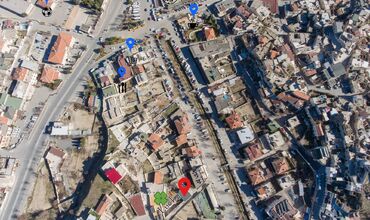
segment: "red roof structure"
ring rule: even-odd
[[[161,136],[155,133],[153,133],[149,136],[148,140],[152,147],[155,151],[159,149],[164,143],[163,139],[160,137]]]
[[[234,111],[232,114],[225,119],[226,121],[226,122],[231,129],[235,129],[239,128],[243,126],[243,123],[241,119],[239,114]]]
[[[272,13],[277,14],[278,12],[278,0],[262,0],[263,4],[265,7],[269,8],[269,9]]]
[[[138,216],[142,216],[146,214],[144,206],[140,193],[138,194],[137,194],[133,196],[129,199],[130,203],[133,208],[135,212]]]
[[[299,91],[293,91],[293,92],[292,94],[296,97],[305,101],[308,101],[310,98],[311,97],[303,92]]]
[[[132,77],[132,70],[131,68],[126,61],[124,56],[123,55],[119,55],[121,56],[118,56],[118,58],[117,62],[120,67],[124,67],[126,70],[126,71],[123,77],[122,78],[123,80],[130,79],[128,78]]]
[[[187,143],[187,136],[186,134],[182,134],[178,136],[176,140],[177,147],[178,146],[180,146],[186,143]]]
[[[15,68],[12,74],[12,79],[15,80],[19,80],[23,81],[28,72],[28,69],[22,67],[19,67]]]
[[[163,178],[164,176],[161,171],[155,171],[154,174],[154,183],[158,184],[162,184],[163,182]]]
[[[244,151],[247,155],[249,159],[253,161],[253,160],[257,159],[262,156],[263,156],[263,152],[262,151],[259,147],[258,143],[256,143],[244,149]]]
[[[122,178],[122,177],[115,168],[111,168],[106,170],[105,169],[105,174],[108,179],[114,184],[118,183]]]
[[[112,200],[108,195],[104,195],[100,201],[99,202],[96,208],[96,213],[100,216],[102,216],[105,212],[109,206],[111,204]]]
[[[44,67],[43,70],[42,75],[41,73],[40,81],[46,83],[52,83],[54,80],[59,79],[59,71],[56,70],[56,69],[49,67]]]
[[[205,27],[204,30],[204,34],[207,41],[216,39],[216,35],[215,30],[211,27]]]
[[[288,171],[290,168],[288,161],[284,157],[282,158],[278,158],[274,160],[271,162],[272,166],[273,167],[276,174],[282,174]]]
[[[52,47],[48,58],[48,62],[56,64],[63,64],[65,56],[72,42],[73,38],[70,34],[65,32],[61,32],[58,36],[56,41]]]

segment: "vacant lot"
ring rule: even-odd
[[[113,191],[115,191],[115,189],[113,185],[108,181],[106,181],[99,175],[98,174],[95,178],[89,193],[88,195],[83,202],[82,207],[83,208],[94,208],[99,200],[102,194],[108,194]]]
[[[28,202],[27,213],[32,213],[38,211],[42,211],[48,209],[52,207],[51,201],[55,198],[52,184],[49,179],[49,173],[46,166],[44,162],[41,162],[40,167],[32,195],[29,198]]]

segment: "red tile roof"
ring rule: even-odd
[[[270,53],[270,57],[271,59],[275,59],[279,54],[280,53],[274,50],[271,50]]]
[[[294,96],[300,99],[307,101],[310,99],[310,96],[302,92],[298,91],[293,91],[292,95],[293,93],[293,97]]]
[[[154,183],[158,184],[162,184],[163,182],[163,177],[164,177],[162,173],[163,172],[157,171],[155,171],[154,176]]]
[[[41,73],[40,81],[46,83],[52,83],[54,80],[59,79],[59,71],[56,70],[56,69],[49,67],[44,67],[43,70],[42,75]]]
[[[12,74],[12,79],[15,80],[19,80],[23,81],[28,72],[28,69],[22,67],[19,67],[15,68]]]
[[[239,114],[238,113],[234,111],[232,114],[225,119],[227,124],[228,124],[229,128],[234,129],[235,129],[239,128],[243,126],[243,123],[241,119]]]
[[[320,123],[319,122],[316,126],[317,129],[316,129],[318,133],[318,136],[321,137],[325,135],[324,131],[322,127],[322,124]]]
[[[105,169],[105,174],[108,179],[114,184],[118,183],[122,178],[122,177],[115,168],[111,168],[106,170]]]
[[[105,212],[109,205],[111,204],[112,200],[109,196],[105,195],[104,196],[100,201],[96,208],[96,213],[100,216],[102,216]]]
[[[156,133],[152,133],[149,137],[148,140],[152,147],[155,151],[159,149],[164,143],[164,142],[161,137],[157,134]]]
[[[185,134],[181,134],[183,135],[180,135],[177,137],[176,142],[177,146],[180,146],[186,143],[187,143],[187,135]]]
[[[54,147],[50,147],[48,153],[52,154],[60,158],[64,158],[65,154],[64,151],[58,148]]]
[[[140,193],[138,194],[137,194],[133,196],[129,199],[130,203],[134,210],[136,214],[136,215],[141,216],[146,214],[144,206]]]
[[[121,78],[124,80],[128,79],[132,77],[132,72],[131,68],[126,61],[124,56],[123,55],[119,55],[121,56],[118,56],[118,58],[117,62],[120,67],[122,66],[123,67],[127,70],[126,71],[123,77]]]
[[[262,0],[264,6],[268,8],[269,8],[270,11],[275,14],[278,13],[278,0]]]
[[[249,159],[252,160],[253,160],[257,159],[263,155],[263,153],[259,147],[258,143],[254,144],[244,149],[245,153],[247,154]]]
[[[267,179],[263,174],[263,171],[258,167],[253,167],[248,170],[248,175],[252,183],[252,185],[256,185],[263,182]]]
[[[272,160],[272,165],[274,169],[276,174],[282,174],[289,170],[290,168],[290,167],[287,160],[283,157],[284,158],[278,158],[273,161]]]
[[[207,41],[211,40],[216,39],[216,34],[214,29],[209,27],[205,27],[204,30],[204,34]]]
[[[4,116],[0,116],[0,124],[7,125],[9,120],[8,118]]]
[[[49,55],[48,60],[50,63],[61,64],[63,63],[67,50],[71,43],[73,38],[70,34],[63,32],[61,32],[58,36],[57,40],[56,41],[52,47]]]

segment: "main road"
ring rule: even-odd
[[[0,211],[0,220],[11,219],[16,219],[18,215],[22,214],[23,209],[28,195],[29,195],[31,184],[35,178],[35,169],[42,157],[46,146],[43,144],[47,140],[47,136],[44,131],[49,122],[55,120],[63,111],[67,103],[74,93],[75,90],[82,81],[84,77],[93,66],[94,64],[90,62],[93,61],[94,50],[99,48],[95,40],[85,41],[87,49],[76,64],[70,77],[63,82],[56,94],[50,97],[43,110],[28,139],[21,142],[11,153],[11,155],[16,155],[20,162],[20,164],[15,173],[15,182],[7,196]],[[115,6],[111,0],[101,18],[99,26],[95,31],[95,38],[98,39],[102,34],[102,28],[108,26],[118,13],[120,8]]]

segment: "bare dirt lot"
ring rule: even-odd
[[[61,172],[63,173],[64,179],[64,184],[68,194],[72,194],[76,188],[77,184],[82,180],[82,176],[84,171],[89,164],[87,163],[86,159],[92,156],[93,154],[98,148],[97,138],[94,136],[88,136],[84,138],[84,143],[82,147],[81,145],[81,150],[71,149],[67,150],[68,155],[65,159],[61,168]]]
[[[83,109],[82,110],[83,106],[77,103],[74,103],[69,106],[66,110],[63,115],[63,116],[58,120],[69,125],[71,129],[82,130],[86,130],[92,128],[95,120],[95,115]]]
[[[38,176],[36,180],[32,194],[29,198],[28,203],[27,211],[28,213],[32,213],[38,211],[50,209],[52,205],[51,202],[54,198],[53,186],[49,179],[49,173],[46,166],[44,162],[42,162],[39,169]]]
[[[192,218],[196,219],[198,216],[198,215],[196,211],[192,202],[190,202],[176,215],[175,219],[187,219]]]

